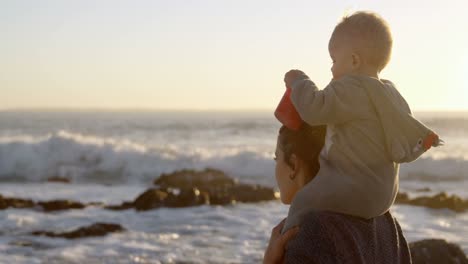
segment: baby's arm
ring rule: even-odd
[[[350,76],[343,77],[339,80],[334,80],[322,90],[318,90],[317,86],[310,80],[308,76],[303,73],[296,76],[295,80],[289,84],[292,90],[291,96],[291,100],[302,120],[311,125],[334,124],[346,122],[360,117],[360,111],[363,108],[358,105],[366,102],[367,98],[363,93],[363,89],[359,87],[361,85],[359,80]]]

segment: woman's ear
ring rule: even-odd
[[[290,161],[292,172],[295,176],[299,171],[301,166],[300,160],[297,156],[296,154],[291,154],[290,159]]]

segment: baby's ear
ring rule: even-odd
[[[356,69],[360,67],[362,62],[360,56],[358,54],[354,53],[352,53],[352,65],[353,63],[352,67]]]

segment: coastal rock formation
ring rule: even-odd
[[[172,188],[181,190],[195,188],[209,196],[210,204],[227,204],[235,202],[255,202],[273,200],[277,199],[274,189],[253,184],[238,183],[238,181],[228,176],[222,171],[210,168],[201,171],[191,170],[182,170],[167,174],[163,174],[153,182],[161,188]]]
[[[47,212],[71,209],[82,209],[86,207],[86,205],[78,202],[66,200],[52,200],[54,201],[38,202],[37,204],[42,207],[43,210]]]
[[[161,207],[187,207],[208,204],[209,201],[207,196],[204,192],[202,195],[198,189],[194,188],[187,189],[183,189],[177,192],[169,189],[157,189],[153,188],[146,191],[142,194],[137,197],[133,203],[136,210],[148,210]]]
[[[57,176],[53,176],[46,179],[48,180],[46,181],[50,182],[65,183],[69,183],[71,182],[69,178]]]
[[[88,205],[77,202],[66,200],[61,200],[43,201],[35,202],[29,199],[14,198],[6,197],[0,195],[0,210],[10,208],[15,208],[19,209],[24,208],[36,208],[41,209],[46,212],[62,210],[73,209],[81,209],[86,207]]]
[[[103,236],[109,233],[116,232],[121,232],[126,230],[118,224],[106,223],[96,223],[89,226],[79,228],[75,230],[68,232],[58,233],[47,231],[35,231],[30,234],[40,236],[56,237],[60,237],[62,238],[73,239],[87,237]]]
[[[31,208],[35,206],[35,204],[32,200],[28,199],[11,198],[0,195],[0,210],[6,209],[9,208]]]
[[[132,208],[139,210],[148,210],[163,207],[183,207],[205,205],[226,205],[238,202],[257,202],[277,199],[275,192],[272,188],[242,183],[238,183],[235,179],[229,177],[221,171],[214,169],[208,168],[202,171],[188,170],[176,171],[170,174],[163,174],[154,181],[157,187],[149,189],[140,195],[132,202],[127,201],[119,205],[106,206],[105,208],[113,210],[122,210]]]
[[[114,210],[125,210],[129,209],[134,208],[134,203],[132,202],[126,201],[119,205],[110,205],[104,206],[105,209]]]
[[[395,203],[414,205],[417,206],[422,206],[430,208],[437,209],[445,208],[450,209],[456,212],[463,212],[468,210],[468,200],[465,200],[455,195],[448,196],[444,191],[440,193],[433,196],[425,196],[417,197],[413,199],[409,198],[408,194],[404,193],[398,193]]]
[[[201,171],[192,170],[186,169],[177,171],[167,174],[161,174],[158,178],[154,180],[154,184],[162,188],[175,187],[175,188],[186,189],[195,187],[201,190],[205,190],[215,188],[220,188],[234,186],[237,182],[237,181],[229,177],[222,171],[210,168],[206,168],[205,170]]]
[[[427,239],[415,242],[409,244],[411,253],[412,259],[413,264],[428,264],[432,263],[436,264],[440,263],[449,264],[468,264],[468,260],[466,256],[462,250],[458,245],[448,242],[442,239]]]
[[[143,193],[138,196],[133,203],[133,206],[138,210],[149,210],[155,208],[161,207],[163,205],[164,201],[169,195],[168,193],[157,189],[149,189]]]
[[[244,202],[253,202],[273,200],[277,199],[274,190],[270,188],[258,185],[241,184],[237,184],[228,190],[234,197],[235,201]]]

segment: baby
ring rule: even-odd
[[[398,189],[398,179],[399,163],[413,161],[432,146],[438,146],[441,142],[436,134],[414,118],[407,103],[397,90],[392,82],[378,78],[379,74],[389,62],[392,48],[392,36],[388,25],[379,15],[369,12],[357,12],[342,19],[334,29],[329,42],[329,51],[333,64],[332,68],[333,80],[322,90],[318,90],[315,84],[300,70],[291,70],[285,76],[285,85],[291,89],[291,100],[302,120],[310,125],[328,125],[325,144],[320,155],[320,168],[315,178],[297,193],[292,202],[283,231],[301,223],[303,215],[313,210],[325,210],[352,215],[368,219],[384,214],[394,202]]]

